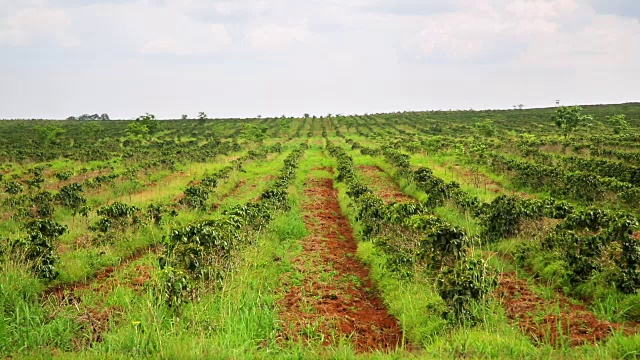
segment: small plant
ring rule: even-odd
[[[169,266],[163,266],[159,275],[162,288],[162,297],[164,301],[169,307],[178,308],[184,303],[190,300],[192,300],[194,295],[192,282],[184,272]]]
[[[187,187],[184,192],[184,198],[180,199],[180,203],[194,209],[204,209],[206,205],[206,201],[208,200],[210,192],[211,191],[202,185],[193,185]]]
[[[73,171],[69,170],[64,170],[56,173],[55,176],[58,180],[63,181],[65,181],[69,179],[74,175]]]
[[[126,228],[136,226],[141,224],[142,220],[139,213],[140,209],[134,206],[119,202],[118,202],[105,206],[96,211],[101,218],[97,222],[90,226],[90,230],[101,233],[101,239],[110,241],[115,239],[117,235],[126,231]]]
[[[61,205],[66,208],[72,210],[74,218],[79,213],[84,216],[87,216],[86,210],[86,206],[87,200],[82,194],[83,190],[83,186],[77,182],[72,184],[66,185],[61,188],[58,194],[55,195],[55,200]]]
[[[27,237],[18,240],[13,243],[13,249],[18,250],[25,260],[30,266],[36,276],[42,279],[50,280],[54,279],[58,276],[58,272],[55,267],[57,260],[57,248],[55,241],[61,236],[68,231],[67,227],[51,220],[31,220],[25,227],[28,233]]]
[[[470,310],[471,303],[481,300],[492,291],[497,282],[496,278],[490,273],[484,260],[471,258],[466,258],[457,262],[452,266],[448,266],[442,269],[436,280],[436,287],[439,294],[445,302],[448,308],[444,314],[445,318],[457,323],[466,322],[477,322]]]
[[[24,189],[17,181],[7,181],[4,185],[4,191],[12,195],[17,195],[21,193]]]

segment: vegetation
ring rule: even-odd
[[[83,116],[61,121],[7,121],[0,123],[0,207],[2,211],[0,255],[0,356],[15,358],[418,358],[637,358],[640,354],[640,207],[640,104],[626,104],[495,111],[434,111],[344,116],[340,115],[239,119],[210,119],[204,112],[191,120],[159,121],[150,113],[131,121],[108,121],[108,115]]]

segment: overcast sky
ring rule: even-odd
[[[164,119],[205,111],[212,117],[240,117],[339,113],[348,114],[411,110],[508,108],[521,103],[528,107],[552,106],[557,98],[564,104],[640,101],[640,0],[233,0],[0,0],[0,118],[60,118],[87,113],[109,113],[112,118],[131,118],[148,111]]]

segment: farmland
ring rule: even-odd
[[[145,115],[134,121],[0,121],[1,190],[0,199],[0,357],[25,358],[453,358],[639,358],[640,350],[640,103],[562,108],[497,111],[431,111],[349,116],[333,115],[296,118],[218,119],[160,121]]]

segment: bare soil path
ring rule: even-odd
[[[622,329],[623,325],[606,321],[599,319],[583,305],[572,303],[567,297],[557,293],[555,299],[551,300],[544,299],[532,291],[526,281],[517,277],[515,273],[505,273],[500,277],[497,292],[502,299],[508,317],[517,322],[521,330],[536,342],[550,344],[554,346],[579,346],[599,342],[611,335],[613,331]],[[624,330],[632,333],[634,329],[628,328]]]
[[[304,193],[308,200],[303,204],[304,222],[310,234],[302,240],[302,253],[291,262],[295,271],[294,276],[284,279],[285,286],[288,290],[280,304],[283,309],[281,317],[284,323],[283,335],[285,339],[302,340],[330,345],[344,338],[349,338],[357,352],[366,352],[376,350],[388,351],[400,346],[403,338],[398,322],[387,310],[369,277],[369,270],[356,258],[357,246],[349,222],[342,214],[332,179],[322,178],[309,178]]]
[[[415,202],[416,200],[409,196],[403,193],[393,180],[383,170],[376,166],[371,166],[361,165],[357,167],[362,176],[361,179],[365,181],[372,189],[376,195],[388,203],[393,202]]]

